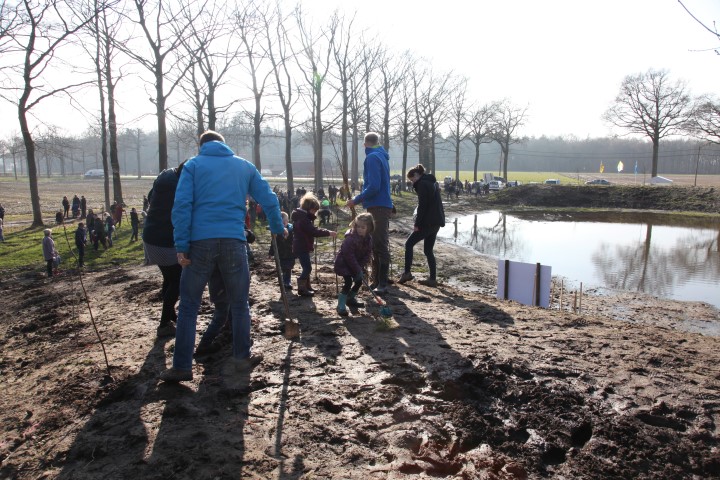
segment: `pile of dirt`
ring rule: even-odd
[[[481,198],[481,204],[494,207],[521,206],[559,208],[568,208],[627,209],[697,212],[720,214],[720,190],[714,187],[700,187],[678,186],[669,187],[657,186],[634,186],[630,185],[612,186],[542,185],[529,184],[505,189],[496,193]]]
[[[392,478],[706,478],[720,475],[720,353],[718,338],[674,329],[673,324],[689,318],[717,326],[718,312],[707,305],[659,301],[650,297],[587,297],[582,314],[524,306],[494,299],[495,274],[490,261],[465,255],[452,245],[437,245],[438,263],[447,282],[435,290],[413,282],[393,286],[387,299],[397,326],[388,329],[367,293],[362,294],[368,306],[343,319],[335,313],[336,280],[331,271],[331,253],[319,257],[315,298],[292,297],[291,310],[302,326],[301,338],[290,341],[281,334],[283,312],[271,259],[258,254],[251,285],[254,349],[266,358],[250,375],[239,375],[229,366],[230,346],[194,364],[194,381],[179,385],[161,384],[156,377],[171,361],[174,338],[154,338],[160,311],[161,276],[155,267],[131,266],[84,273],[82,284],[72,272],[51,280],[27,273],[0,280],[0,375],[3,385],[0,391],[0,478],[146,479],[317,478],[379,479]],[[110,362],[110,378],[84,301],[89,301]],[[204,299],[197,329],[201,332],[209,321],[213,306]],[[397,224],[392,239],[396,252],[407,233],[407,225]]]

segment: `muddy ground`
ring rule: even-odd
[[[291,297],[290,306],[302,329],[300,339],[288,340],[281,331],[283,312],[272,265],[266,255],[258,254],[251,285],[254,349],[266,358],[250,375],[238,376],[228,368],[229,346],[194,365],[195,380],[177,386],[158,383],[157,376],[171,361],[174,338],[154,338],[160,311],[160,274],[156,267],[128,266],[85,273],[81,279],[70,271],[52,281],[41,277],[42,266],[0,279],[0,478],[147,479],[317,478],[321,479],[452,478],[720,478],[720,346],[716,335],[719,311],[705,304],[664,301],[632,293],[584,297],[582,312],[531,307],[495,299],[496,269],[494,262],[449,245],[436,246],[443,284],[435,290],[413,282],[393,286],[387,298],[395,323],[388,329],[367,291],[361,295],[369,306],[341,319],[335,312],[336,281],[331,269],[331,252],[320,256],[315,298]],[[400,219],[393,224],[393,253],[397,260],[410,226]],[[205,300],[199,319],[200,332],[208,324],[213,306]],[[102,338],[111,369],[108,377],[102,350],[91,323],[90,311]],[[418,250],[415,257],[419,279],[425,259]],[[473,206],[459,201],[450,211],[466,211]],[[264,252],[267,245],[255,245],[256,252]]]

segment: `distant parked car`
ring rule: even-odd
[[[611,185],[611,182],[610,182],[605,179],[594,179],[589,181],[585,182],[586,185]]]
[[[84,174],[84,178],[87,179],[103,179],[104,177],[104,170],[102,169],[90,169]]]
[[[502,181],[490,181],[488,186],[490,191],[498,191],[505,187],[505,185]]]
[[[544,184],[549,185],[558,185],[560,184],[560,180],[556,179],[546,179],[544,182]]]

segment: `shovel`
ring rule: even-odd
[[[276,271],[284,307],[285,318],[284,327],[284,334],[286,338],[295,338],[299,337],[300,330],[298,322],[294,321],[290,318],[290,310],[287,295],[284,284],[278,248],[276,238],[277,234],[272,234],[272,242],[276,267]]]
[[[380,316],[384,319],[388,319],[392,318],[392,310],[369,286],[366,278],[363,274],[363,282],[365,286],[370,292],[379,306],[380,306]]]

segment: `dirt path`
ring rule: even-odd
[[[265,361],[247,377],[226,370],[229,346],[194,366],[195,381],[178,386],[159,384],[157,376],[171,360],[174,339],[154,340],[160,309],[160,275],[156,268],[138,266],[88,273],[83,279],[110,360],[112,380],[106,379],[104,365],[76,277],[69,275],[50,281],[30,274],[0,280],[0,419],[0,478],[146,479],[317,478],[327,479],[446,478],[704,478],[720,476],[720,350],[717,337],[675,329],[690,318],[706,326],[717,325],[718,312],[706,306],[624,296],[587,298],[583,315],[504,302],[494,299],[495,266],[483,258],[465,256],[454,246],[438,246],[438,262],[448,282],[435,290],[413,283],[393,287],[388,299],[398,328],[380,330],[374,305],[343,319],[335,315],[335,281],[328,258],[320,258],[318,293],[313,299],[293,297],[290,307],[303,326],[299,341],[288,341],[280,332],[281,305],[270,262],[261,254],[251,284],[255,350],[265,353]],[[202,303],[199,331],[207,326],[213,306]],[[405,227],[398,223],[392,240],[396,246],[403,242]],[[474,268],[453,270],[458,258]]]

